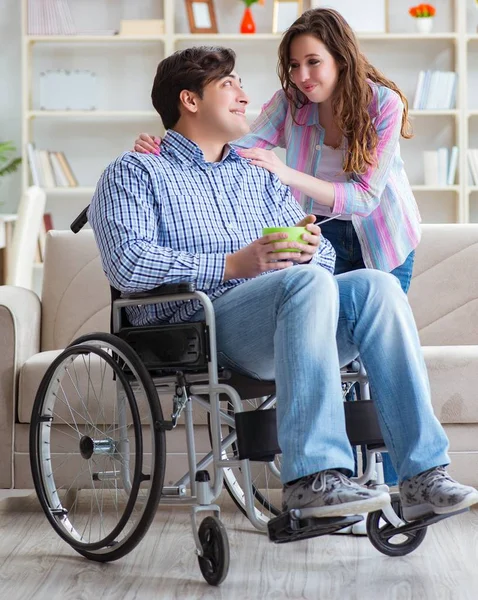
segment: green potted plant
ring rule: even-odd
[[[16,150],[14,144],[10,141],[6,141],[4,142],[0,142],[0,204],[4,203],[3,202],[1,189],[4,176],[10,175],[17,171],[21,163],[21,157],[14,157]]]
[[[0,142],[0,177],[10,174],[14,173],[18,169],[21,162],[21,157],[11,157],[16,152],[16,148],[10,140],[5,142]]]

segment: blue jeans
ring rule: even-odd
[[[336,263],[335,274],[339,274],[365,268],[359,241],[351,221],[335,220],[324,224],[322,228],[322,234],[330,241],[334,248],[337,256]],[[410,285],[414,263],[415,251],[412,251],[403,264],[395,268],[391,273],[396,276],[399,281],[403,291],[407,293]],[[383,466],[385,482],[389,485],[395,485],[397,482],[397,474],[392,465],[388,454],[383,454]],[[364,470],[365,468],[365,449],[363,446],[362,451]],[[321,216],[316,218],[320,225]],[[353,393],[351,393],[351,400],[355,399]],[[354,454],[356,458],[356,452],[354,448]]]
[[[365,268],[359,241],[351,221],[345,221],[335,220],[324,224],[321,228],[323,236],[330,241],[336,252],[336,261],[335,274],[339,274]],[[403,291],[407,294],[410,284],[413,270],[415,251],[412,251],[408,256],[403,264],[392,270],[391,273],[396,276],[399,281]],[[316,217],[319,226],[321,217]]]
[[[393,464],[401,481],[438,465],[448,465],[448,440],[432,409],[427,373],[413,316],[409,304],[396,279],[385,273],[369,269],[340,275],[335,277],[319,266],[301,265],[254,278],[230,290],[214,301],[216,319],[218,354],[220,363],[257,378],[276,381],[278,437],[282,452],[281,476],[284,483],[326,469],[341,469],[352,475],[354,467],[353,453],[346,432],[339,367],[350,363],[359,353],[367,371],[383,436]],[[204,318],[199,312],[194,320]]]

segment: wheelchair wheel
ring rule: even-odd
[[[254,497],[255,513],[258,520],[265,524],[273,517],[280,514],[281,493],[282,487],[280,479],[280,455],[277,455],[272,463],[250,461],[250,465],[252,484],[252,492]],[[245,496],[243,485],[243,479],[240,467],[229,467],[223,469],[224,485],[235,504],[242,513],[247,516]],[[223,446],[223,459],[237,459],[238,455],[237,445],[234,439],[229,445]],[[244,401],[244,410],[262,410],[263,399],[253,399]],[[221,412],[233,417],[234,413],[233,407],[229,401],[221,402]],[[221,437],[222,441],[235,429],[230,422],[221,426]],[[208,412],[208,426],[210,442],[212,440],[210,415]]]
[[[164,432],[161,428],[162,413],[154,385],[147,371],[134,351],[115,335],[98,333],[80,338],[60,354],[48,369],[37,392],[32,414],[30,434],[30,459],[35,488],[44,512],[57,533],[79,553],[90,559],[102,562],[119,559],[131,551],[141,540],[153,520],[160,498],[163,485],[166,453]]]
[[[230,559],[228,538],[225,528],[219,519],[208,515],[201,523],[198,532],[203,551],[203,555],[198,557],[199,566],[203,576],[208,584],[216,586],[223,582],[227,575],[229,568]]]
[[[427,531],[426,527],[410,532],[398,534],[394,534],[395,527],[391,524],[381,510],[373,512],[368,515],[366,524],[367,528],[367,534],[373,546],[382,553],[388,556],[404,556],[414,551],[422,542],[425,537]],[[400,497],[398,493],[391,493],[391,507],[401,519],[403,519],[402,508]]]

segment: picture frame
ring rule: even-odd
[[[199,34],[203,33],[207,34],[214,33],[218,33],[216,15],[213,0],[185,0],[190,32],[194,34]]]
[[[321,2],[313,2],[314,6],[318,6],[332,8],[341,13],[356,34],[379,33],[387,33],[389,30],[389,0],[367,0],[367,2],[359,2],[356,0],[325,0]]]
[[[273,33],[282,33],[303,13],[303,1],[301,0],[292,1],[288,0],[274,0],[273,9],[273,18],[272,29]]]

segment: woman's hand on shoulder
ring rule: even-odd
[[[289,185],[292,171],[275,153],[275,151],[258,148],[240,148],[236,150],[240,156],[249,160],[251,164],[264,168],[278,176],[282,184]]]
[[[144,133],[141,133],[135,141],[133,151],[141,153],[151,153],[159,155],[160,151],[160,147],[162,140],[160,137],[158,137]]]

